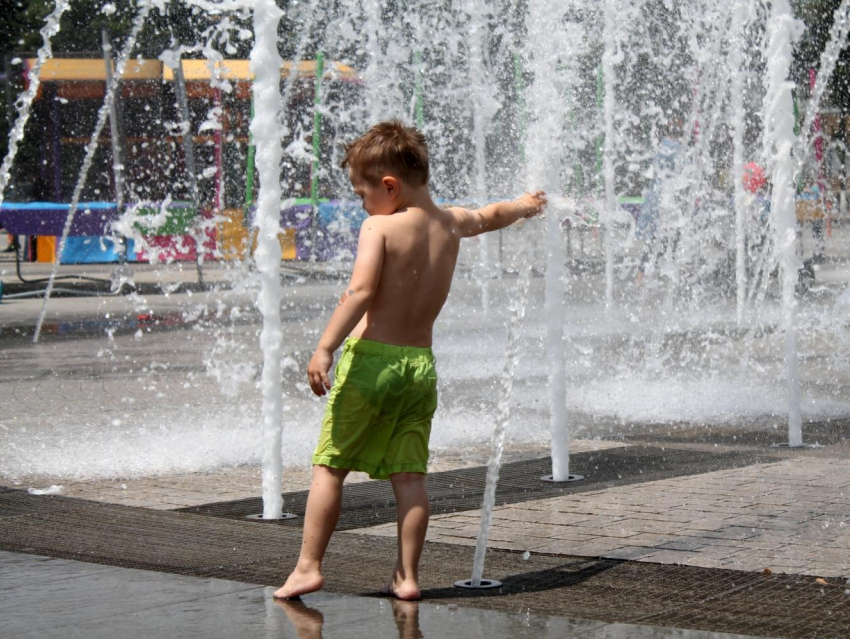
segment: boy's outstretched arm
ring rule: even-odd
[[[357,254],[350,282],[342,296],[328,324],[308,365],[307,373],[311,388],[316,395],[323,396],[331,386],[328,373],[333,363],[333,353],[356,326],[368,309],[378,287],[384,259],[384,236],[381,230],[380,219],[370,218],[363,225],[360,233]]]
[[[547,203],[544,191],[537,191],[533,193],[526,193],[516,200],[489,204],[479,209],[474,210],[459,208],[450,209],[457,216],[462,237],[469,237],[500,229],[510,225],[522,218],[527,218],[540,214]]]

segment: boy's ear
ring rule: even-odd
[[[386,176],[382,178],[381,183],[382,186],[386,191],[390,198],[395,198],[400,192],[400,185],[398,179],[392,176]]]

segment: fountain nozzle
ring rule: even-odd
[[[499,588],[502,586],[502,582],[490,579],[481,579],[478,585],[474,584],[472,579],[468,579],[464,580],[460,580],[454,583],[455,587],[466,589],[490,589]]]

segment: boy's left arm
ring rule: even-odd
[[[328,373],[333,363],[333,353],[356,326],[368,309],[379,285],[384,259],[384,238],[380,218],[370,218],[364,222],[360,234],[356,258],[350,282],[342,296],[330,320],[308,365],[308,377],[311,388],[316,395],[323,396],[331,386]]]

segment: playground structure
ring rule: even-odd
[[[135,58],[118,79],[113,80],[103,59],[52,58],[40,69],[40,83],[34,104],[34,124],[44,134],[36,137],[37,154],[18,175],[30,175],[9,189],[19,202],[2,202],[0,221],[9,233],[31,237],[26,251],[30,259],[45,262],[75,263],[149,260],[153,251],[158,260],[197,260],[197,238],[202,237],[202,259],[243,259],[249,251],[256,182],[253,145],[248,130],[252,115],[251,76],[247,60],[181,60],[179,73],[160,60]],[[364,215],[352,204],[329,199],[330,191],[321,186],[318,172],[309,168],[287,177],[295,187],[287,206],[281,208],[281,259],[325,258],[354,250],[351,239]],[[322,91],[356,91],[360,79],[352,68],[337,62],[326,63],[321,59],[283,64],[280,78],[296,77],[288,111],[294,136],[298,121],[306,112],[309,116]],[[111,130],[98,140],[94,172],[87,182],[61,256],[57,253],[81,156],[98,109],[112,81],[120,87],[114,118],[110,118]],[[115,225],[129,210],[141,241],[119,236]],[[313,133],[315,158],[330,154],[329,144],[323,141],[323,123],[319,117]],[[36,59],[22,59],[22,76],[27,87]],[[328,232],[329,224],[339,232]]]
[[[10,233],[30,236],[27,257],[44,262],[79,263],[115,261],[241,259],[251,252],[255,185],[254,148],[248,129],[254,113],[248,60],[178,59],[169,51],[152,60],[137,56],[116,79],[109,38],[104,34],[104,58],[51,58],[40,67],[38,91],[34,99],[35,156],[19,158],[17,176],[0,208],[0,220]],[[340,62],[328,62],[320,52],[315,60],[282,63],[281,80],[292,78],[282,135],[284,145],[302,158],[283,167],[286,199],[281,212],[280,256],[286,260],[352,257],[356,234],[364,215],[356,204],[338,199],[346,187],[322,178],[337,157],[333,145],[343,137],[324,116],[328,94],[336,92],[337,107],[346,110],[363,99],[365,75]],[[797,209],[800,225],[811,224],[818,240],[830,234],[833,221],[846,217],[844,117],[826,112],[815,120],[811,176],[818,189],[806,191],[801,179]],[[605,136],[597,133],[593,144],[577,154],[563,191],[574,206],[562,216],[567,254],[576,260],[597,259],[604,242],[600,212],[609,205],[603,203]],[[83,194],[60,257],[57,253],[78,168],[98,107],[112,84],[118,88],[114,113],[110,114],[109,133],[101,133],[94,162],[96,169],[84,183]],[[637,184],[618,191],[612,228],[633,226],[642,214],[645,185]],[[423,75],[415,72],[409,89],[415,123],[424,126]],[[513,56],[513,91],[523,93],[526,73],[520,58]],[[37,59],[18,59],[23,88],[30,86]],[[598,67],[596,109],[601,120],[604,107],[604,68]],[[121,217],[129,217],[130,237],[115,230]],[[422,69],[422,51],[414,51],[412,67]],[[525,126],[521,103],[516,108],[520,131]],[[570,130],[577,128],[574,111],[567,117]],[[485,192],[461,201],[488,199]],[[718,207],[731,213],[731,199]],[[11,81],[7,81],[7,102],[11,103]],[[816,75],[813,69],[810,75],[813,90]],[[803,118],[795,104],[798,125]],[[588,241],[598,247],[587,251]]]
[[[41,262],[80,263],[130,261],[165,260],[198,260],[197,239],[202,238],[202,259],[241,259],[250,253],[256,183],[254,148],[248,129],[253,111],[248,60],[181,59],[179,73],[159,59],[135,58],[116,80],[102,58],[53,58],[41,67],[33,120],[44,135],[36,136],[38,151],[8,190],[15,200],[0,204],[0,221],[11,234],[29,236],[23,258]],[[356,203],[337,199],[334,189],[320,181],[320,166],[335,155],[329,141],[337,138],[321,117],[322,91],[362,91],[362,79],[354,69],[339,62],[325,63],[322,55],[316,60],[282,64],[281,79],[296,75],[285,129],[293,143],[298,137],[299,120],[314,119],[312,153],[315,162],[292,163],[285,181],[293,190],[281,213],[280,256],[285,260],[352,258],[359,226],[365,215]],[[827,111],[816,123],[823,136],[816,139],[810,180],[820,188],[805,192],[801,181],[796,214],[801,225],[811,224],[819,237],[830,236],[833,222],[847,217],[844,157],[847,118]],[[82,152],[98,108],[111,81],[120,87],[113,130],[101,135],[95,160],[98,169],[88,180],[61,257],[57,253]],[[587,189],[581,164],[574,166],[574,192],[588,198],[562,219],[568,255],[580,260],[588,258],[587,242],[600,244],[599,203]],[[641,214],[643,199],[641,192],[617,197],[621,225],[634,224]],[[142,242],[116,234],[115,224],[129,209]],[[21,59],[22,84],[28,86],[36,59]],[[595,149],[595,184],[601,184],[602,147]],[[422,123],[421,83],[416,84],[415,120]]]

